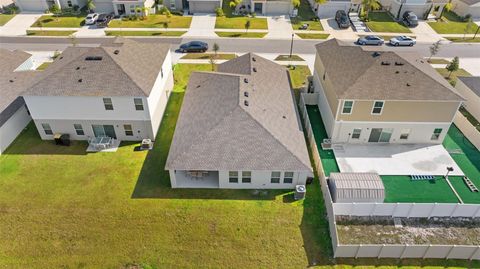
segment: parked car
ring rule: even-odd
[[[389,43],[394,46],[412,46],[416,44],[416,40],[410,37],[406,36],[397,36],[390,39]]]
[[[182,52],[206,52],[208,49],[208,44],[204,42],[198,41],[192,41],[181,45],[179,49],[181,53]]]
[[[336,13],[335,19],[339,27],[340,28],[344,29],[349,28],[350,24],[349,18],[344,10],[338,10]]]
[[[87,25],[91,25],[95,24],[95,23],[98,18],[99,14],[97,13],[90,13],[92,14],[88,14],[85,19],[85,24]]]
[[[403,19],[407,26],[411,27],[415,27],[418,26],[418,18],[414,13],[410,11],[406,11],[403,15]]]
[[[357,44],[362,45],[380,45],[384,44],[384,39],[378,36],[374,35],[368,35],[358,38],[357,43]]]
[[[113,17],[111,14],[107,14],[101,13],[103,14],[99,14],[98,19],[96,21],[96,25],[99,27],[107,27],[109,23]]]

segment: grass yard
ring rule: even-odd
[[[366,24],[373,32],[382,32],[403,33],[412,33],[403,23],[396,22],[388,12],[369,12],[368,16],[369,20]]]
[[[449,74],[450,72],[445,68],[436,68],[437,72],[438,72],[453,85],[455,85],[457,80],[457,76],[470,76],[472,75],[465,70],[460,68],[459,70],[452,72],[449,79]]]
[[[66,31],[48,30],[26,30],[27,36],[69,36],[76,32],[77,31]]]
[[[0,14],[0,26],[3,26],[4,25],[13,18],[16,14]]]
[[[204,60],[208,60],[215,53],[188,53],[181,57],[181,59],[187,59]],[[233,59],[237,57],[236,54],[222,53],[217,53],[215,59],[220,60],[229,60]]]
[[[433,28],[437,33],[442,34],[464,34],[468,22],[463,22],[459,16],[453,12],[449,11],[445,11],[440,21],[434,22],[428,22],[431,28]],[[466,33],[474,34],[477,29],[476,24]]]
[[[222,32],[216,31],[217,36],[221,37],[238,38],[262,38],[268,33],[248,32]]]
[[[105,32],[107,36],[170,36],[177,37],[181,36],[187,32],[185,31],[111,31],[107,30]]]
[[[277,56],[274,60],[277,61],[305,61],[304,59],[297,55],[292,54],[291,58],[290,55],[281,55]]]
[[[449,62],[448,60],[444,59],[437,58],[433,58],[429,60],[428,59],[428,63],[433,64],[448,64]]]
[[[42,71],[46,69],[51,63],[52,65],[52,62],[45,62],[43,63],[36,68],[37,71]]]
[[[292,85],[292,87],[295,92],[295,95],[298,99],[299,95],[299,90],[304,87],[307,76],[310,76],[311,74],[310,70],[307,65],[293,65],[288,68]]]
[[[225,16],[221,17],[216,17],[215,28],[220,29],[245,29],[245,23],[250,20],[250,29],[268,29],[268,26],[266,18],[254,18],[248,17],[241,15],[234,15],[232,9],[229,5],[230,0],[223,0],[222,8],[224,12]]]
[[[306,0],[301,0],[300,5],[298,9],[298,16],[295,18],[291,18],[292,28],[295,30],[299,30],[299,29],[303,24],[307,24],[309,25],[307,29],[308,30],[313,30],[322,31],[324,30],[320,22],[315,14],[312,9],[308,1]]]
[[[119,19],[113,20],[110,23],[108,27],[113,28],[164,28],[164,23],[168,21],[168,28],[189,28],[191,23],[192,17],[190,16],[184,16],[172,15],[170,18],[165,15],[161,15],[151,14],[153,15],[148,15],[145,19],[141,20],[128,20],[124,21]]]
[[[459,37],[447,37],[447,39],[453,42],[458,43],[479,43],[480,41],[480,37],[472,38],[474,37],[465,37],[467,38]]]
[[[80,27],[84,25],[84,19],[86,15],[86,14],[81,13],[83,14],[75,15],[44,15],[39,18],[31,27]]]
[[[310,33],[309,33],[296,33],[296,35],[302,39],[327,39],[329,36],[329,34]]]

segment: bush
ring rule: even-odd
[[[183,11],[176,10],[178,11],[170,11],[170,13],[174,15],[183,16]]]
[[[463,22],[468,22],[472,17],[472,15],[470,14],[466,14],[462,19]]]
[[[223,9],[220,7],[219,7],[215,9],[216,16],[219,17],[223,17],[225,15]]]
[[[252,18],[255,18],[256,17],[256,13],[254,12],[252,12],[251,15]]]
[[[73,8],[73,9],[75,12],[79,11],[80,7],[78,5],[74,5]]]

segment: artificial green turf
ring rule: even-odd
[[[339,168],[334,155],[333,150],[324,150],[321,148],[321,144],[325,138],[328,138],[323,122],[319,109],[316,105],[307,105],[307,110],[310,121],[313,131],[315,139],[318,149],[324,172],[326,176],[329,176],[331,172],[339,172]]]
[[[426,180],[411,180],[409,176],[381,176],[385,189],[385,203],[394,203],[398,202],[405,203],[436,203],[434,202],[443,203],[455,203],[459,202],[455,195],[448,185],[445,179],[441,177],[436,177],[436,180],[432,181]]]

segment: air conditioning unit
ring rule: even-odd
[[[153,144],[151,140],[152,139],[143,139],[141,144],[141,148],[144,150],[148,150],[152,149],[153,145]]]

